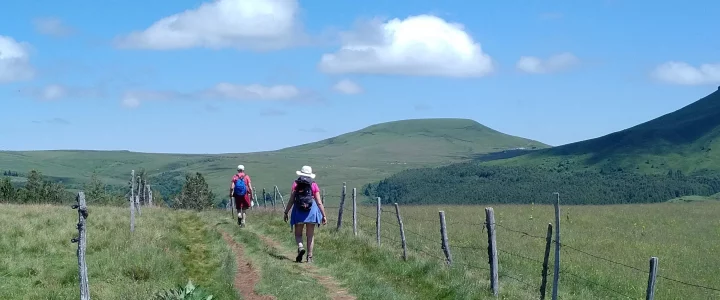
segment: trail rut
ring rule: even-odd
[[[234,286],[241,294],[244,300],[257,300],[276,299],[275,297],[257,294],[254,290],[255,286],[260,280],[260,276],[256,269],[251,264],[249,260],[245,258],[244,248],[241,244],[234,241],[228,233],[222,231],[223,238],[232,249],[235,255],[237,268],[234,280]]]
[[[327,289],[329,297],[334,300],[354,300],[357,298],[349,293],[346,289],[342,288],[338,281],[331,276],[323,275],[319,273],[320,269],[312,264],[302,263],[301,266],[307,273],[309,275],[318,281],[321,285]],[[266,246],[276,249],[280,253],[282,253],[285,258],[290,261],[295,262],[295,254],[290,252],[283,247],[276,241],[266,236],[259,234],[257,234]]]

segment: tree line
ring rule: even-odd
[[[144,191],[149,182],[153,195],[153,204],[159,206],[165,206],[178,209],[186,209],[201,210],[216,207],[224,207],[228,199],[218,201],[201,173],[185,174],[184,181],[176,178],[177,174],[160,174],[151,177],[145,170],[141,170],[136,174],[134,184],[136,188],[135,192]],[[61,182],[54,182],[47,179],[39,170],[31,170],[28,174],[25,181],[13,181],[12,178],[17,178],[15,172],[5,171],[0,182],[0,203],[27,204],[56,204],[61,205],[74,203],[77,190],[70,188]],[[130,179],[126,185],[109,185],[102,181],[98,173],[92,172],[89,181],[80,187],[84,191],[89,205],[98,205],[121,206],[127,205],[130,200],[130,188],[133,183]],[[145,193],[140,193],[141,201],[146,204]]]
[[[611,172],[605,171],[601,172],[589,170],[559,172],[541,167],[528,166],[514,167],[482,165],[476,162],[468,162],[441,167],[408,170],[398,173],[378,182],[363,186],[363,193],[369,197],[381,197],[382,203],[425,204],[463,204],[496,203],[521,204],[532,203],[551,203],[553,192],[560,192],[564,204],[610,204],[663,202],[676,197],[691,195],[709,196],[720,191],[720,179],[719,175],[690,176],[671,170],[665,175],[648,175],[619,171]]]

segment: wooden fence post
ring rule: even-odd
[[[407,262],[407,252],[406,239],[404,229],[404,227],[400,213],[398,203],[394,203],[397,219],[400,229],[401,242],[403,250],[403,260]]]
[[[555,214],[555,251],[554,272],[553,285],[552,296],[552,300],[557,300],[558,296],[560,263],[560,248],[561,244],[560,239],[560,197],[559,192],[553,192],[557,196],[556,200],[554,204]]]
[[[657,272],[658,258],[656,257],[651,257],[650,262],[650,269],[649,273],[647,289],[646,294],[646,300],[654,300],[655,290],[656,278]]]
[[[341,199],[339,208],[337,225],[337,229],[338,231],[341,229],[343,213],[345,199],[346,197],[346,184],[347,183],[343,182],[343,186],[341,195]]]
[[[257,195],[256,191],[253,190],[252,200],[251,204],[255,204],[251,206],[251,210],[255,209],[254,208],[254,206],[259,206],[259,201],[258,203]]]
[[[266,203],[267,201],[265,188],[262,189],[263,204],[266,209],[267,207],[267,203]]]
[[[486,218],[485,222],[488,234],[488,253],[490,270],[490,274],[491,288],[494,296],[498,297],[499,290],[498,265],[498,261],[496,239],[496,227],[494,215],[494,209],[491,207],[485,207]]]
[[[230,196],[232,197],[229,197],[229,201],[228,205],[229,209],[231,212],[231,218],[235,218],[236,217],[235,215],[234,208],[235,204],[234,197]]]
[[[134,232],[135,214],[135,210],[134,199],[130,199],[129,203],[130,205],[130,231],[133,232]]]
[[[273,193],[272,203],[273,209],[274,210],[276,205],[277,195],[277,186],[274,186]]]
[[[381,242],[381,229],[380,225],[381,219],[381,198],[377,196],[376,215],[376,237],[378,246],[380,246]]]
[[[87,242],[86,221],[88,214],[84,192],[80,191],[76,198],[77,204],[71,207],[78,210],[78,221],[77,225],[78,233],[78,238],[74,238],[70,241],[78,244],[77,252],[79,272],[80,286],[80,300],[88,300],[90,299],[87,267],[85,259],[85,254]]]
[[[286,207],[283,196],[279,190],[276,184],[275,186],[275,190],[277,194],[280,198],[283,209]]]
[[[353,208],[353,218],[352,216],[353,222],[353,232],[356,237],[358,233],[357,226],[357,207],[356,198],[357,194],[356,192],[356,188],[353,188],[352,204]]]
[[[546,243],[543,262],[542,267],[542,277],[540,289],[540,299],[543,300],[545,299],[547,279],[549,257],[551,244],[552,244],[552,223],[549,223],[548,225],[546,237]]]
[[[150,185],[147,186],[148,200],[148,205],[152,207],[153,205],[153,201],[152,203],[153,197],[152,190],[150,186]]]
[[[131,190],[130,201],[133,202],[135,197],[135,170],[132,170],[131,173]]]
[[[446,227],[445,216],[444,211],[439,211],[440,224],[441,240],[441,246],[446,258],[446,262],[449,266],[452,262],[452,257],[449,246]]]

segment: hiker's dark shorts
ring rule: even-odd
[[[235,207],[238,209],[246,209],[250,208],[251,204],[250,196],[251,195],[247,194],[245,196],[241,196],[233,195],[233,196],[235,203]]]

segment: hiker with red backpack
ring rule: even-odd
[[[303,227],[306,229],[307,247],[307,262],[312,264],[313,258],[314,232],[316,226],[327,224],[325,211],[320,194],[320,190],[314,179],[316,175],[312,173],[312,168],[309,166],[303,166],[300,171],[296,171],[298,177],[293,183],[289,200],[284,212],[284,221],[287,222],[290,218],[290,226],[294,227],[295,239],[298,245],[298,249],[296,262],[301,262],[304,254],[306,253],[302,243]],[[290,217],[287,215],[292,208],[292,213]]]
[[[242,165],[238,165],[236,174],[232,177],[230,191],[230,196],[233,200],[238,213],[238,225],[245,228],[246,216],[246,210],[251,207],[252,195],[253,188],[252,187],[250,177],[245,172],[245,167]]]

